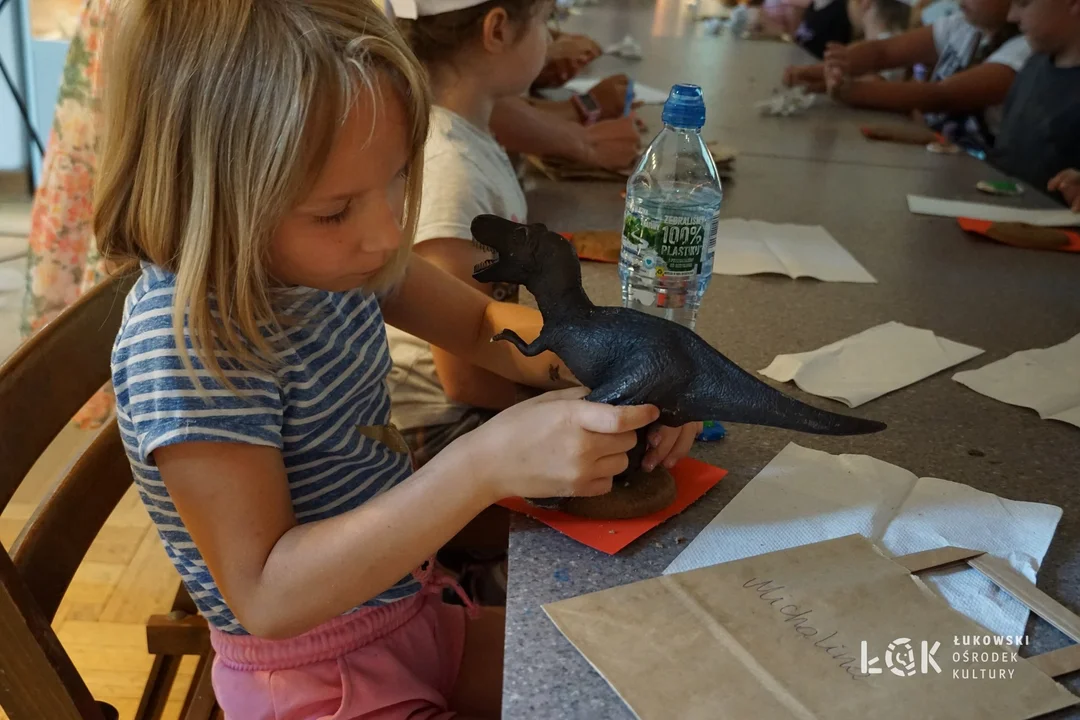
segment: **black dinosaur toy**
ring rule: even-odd
[[[661,409],[659,423],[674,427],[695,421],[712,420],[770,426],[823,435],[851,435],[873,433],[886,429],[883,423],[824,411],[787,396],[738,367],[691,330],[671,321],[622,307],[600,307],[593,304],[582,287],[580,263],[569,241],[540,224],[524,225],[487,214],[475,217],[470,228],[476,241],[496,254],[473,269],[478,282],[503,282],[523,285],[535,296],[544,324],[537,340],[527,344],[512,330],[504,330],[492,339],[509,341],[529,358],[548,350],[556,354],[582,384],[592,389],[586,400],[617,405],[652,404]],[[640,431],[638,445],[630,454],[630,466],[620,479],[623,487],[639,482],[640,463],[647,450],[647,429]],[[566,508],[566,498],[549,501],[531,500],[535,505]]]

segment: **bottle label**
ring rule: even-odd
[[[628,209],[624,223],[622,242],[624,252],[638,256],[640,269],[651,277],[691,277],[710,270],[717,229],[716,216],[688,215],[666,215],[655,217]]]

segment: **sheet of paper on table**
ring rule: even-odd
[[[876,279],[842,246],[823,227],[769,223],[755,220],[729,219],[718,222],[714,264],[714,274],[743,275],[771,273],[787,275],[792,278],[809,277],[824,281],[864,283],[877,283]]]
[[[1056,420],[1080,427],[1080,334],[1065,342],[1048,348],[1021,351],[978,369],[956,373],[953,379],[975,391],[999,401],[1036,410],[1041,418]]]
[[[913,195],[907,195],[910,213],[946,217],[961,217],[994,222],[1017,222],[1046,227],[1057,226],[1080,226],[1080,215],[1067,209],[1027,209],[983,203],[957,201]]]
[[[661,105],[665,103],[668,97],[668,91],[654,88],[634,81],[634,99],[647,105]],[[576,94],[588,93],[603,78],[587,77],[577,77],[565,83],[562,87],[567,90]]]
[[[790,443],[713,519],[664,572],[670,574],[857,533],[866,536],[896,556],[951,545],[985,551],[1004,560],[1033,583],[1063,511],[1052,505],[1008,500],[965,485],[935,478],[919,478],[905,469],[865,455],[833,455]],[[928,572],[922,576],[951,606],[997,635],[1023,635],[1030,610],[975,570],[962,567]]]
[[[641,720],[688,718],[739,720],[905,720],[946,717],[952,720],[1025,720],[1080,703],[1080,699],[1054,681],[1032,660],[1013,657],[1011,646],[964,648],[963,641],[986,637],[984,630],[943,603],[921,582],[927,571],[915,575],[865,538],[854,535],[641,581],[543,605],[549,618]],[[1062,675],[1077,667],[1071,657],[1059,663]],[[1065,610],[1062,616],[1074,623],[1077,617]],[[1042,613],[1049,603],[1036,602]]]
[[[813,351],[778,356],[760,373],[780,382],[793,382],[804,391],[841,402],[854,407],[916,382],[981,354],[984,350],[936,336],[932,331],[908,326],[898,322],[888,322]]]

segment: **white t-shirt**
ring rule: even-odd
[[[425,147],[422,197],[415,240],[416,244],[436,238],[471,238],[471,222],[478,214],[493,214],[518,222],[526,222],[527,208],[524,194],[508,156],[491,134],[482,130],[450,110],[436,106],[432,112],[429,136]],[[388,377],[393,423],[402,430],[456,422],[468,408],[446,397],[437,375],[429,343],[388,325],[387,333],[394,366]],[[513,299],[516,287],[496,287],[495,296],[498,300]],[[477,263],[488,256],[485,252],[477,249]]]
[[[940,81],[970,67],[974,56],[981,45],[991,40],[986,34],[969,23],[961,12],[937,18],[931,26],[939,59],[931,76],[931,81]],[[1030,47],[1024,35],[1017,35],[1004,43],[985,58],[984,63],[997,63],[1005,65],[1018,72],[1031,55]],[[986,109],[984,118],[991,133],[996,134],[1000,125],[1003,108],[999,105]],[[926,120],[932,125],[937,124],[929,114]]]

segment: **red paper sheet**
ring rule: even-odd
[[[988,237],[985,232],[994,224],[990,221],[962,217],[957,219],[960,226],[965,231],[979,234]],[[1044,248],[1050,250],[1069,252],[1080,252],[1080,233],[1073,231],[1058,228],[1067,234],[1071,241],[1069,245],[1055,248]],[[1045,249],[1043,248],[1030,248],[1033,249]]]
[[[727,474],[726,470],[685,457],[671,470],[676,482],[677,494],[676,501],[666,509],[645,517],[627,520],[611,520],[607,521],[583,519],[562,512],[534,507],[520,498],[508,499],[498,503],[503,507],[531,517],[582,543],[607,554],[615,554],[648,531],[684,510],[700,498]]]

